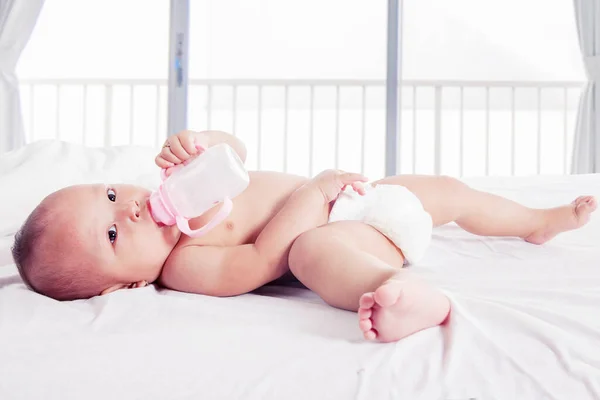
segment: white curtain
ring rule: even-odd
[[[580,101],[573,150],[572,173],[587,173],[600,172],[600,0],[574,0],[575,12],[580,46],[586,70],[588,82],[582,93]]]
[[[15,72],[16,64],[30,36],[45,0],[0,0],[0,154],[18,147],[24,144],[25,140],[20,104],[18,81]]]

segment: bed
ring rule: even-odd
[[[214,298],[170,291],[153,286],[75,302],[57,302],[26,290],[9,255],[12,236],[30,211],[43,196],[60,187],[81,182],[136,182],[149,186],[158,184],[157,170],[152,163],[155,149],[139,147],[90,148],[53,140],[36,142],[0,157],[0,186],[4,190],[0,212],[0,399],[423,399],[448,400],[477,399],[600,399],[600,212],[581,230],[565,233],[545,245],[536,246],[511,238],[487,238],[472,236],[453,224],[435,229],[432,244],[421,264],[410,268],[443,289],[452,300],[453,313],[445,325],[423,331],[397,343],[381,344],[362,341],[355,314],[326,306],[317,296],[298,285],[268,286],[253,293],[231,298]],[[600,175],[466,179],[469,184],[536,207],[551,206],[569,202],[582,192],[600,196]]]

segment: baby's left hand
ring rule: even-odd
[[[353,190],[361,195],[366,194],[363,184],[369,180],[361,174],[355,173],[349,173],[339,170],[325,170],[313,178],[310,183],[322,193],[325,203],[328,203],[336,199],[339,195],[347,186],[351,186]]]
[[[197,132],[186,130],[169,137],[165,142],[161,151],[155,159],[156,164],[161,168],[165,169],[166,176],[170,176],[181,164],[186,165],[192,159],[203,152],[208,146],[208,137],[202,132]]]

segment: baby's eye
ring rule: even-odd
[[[108,236],[111,243],[112,245],[116,241],[117,235],[117,230],[115,225],[113,225],[109,228],[108,232]]]
[[[107,190],[107,195],[109,200],[113,202],[117,201],[116,200],[116,193],[113,189],[109,188]]]

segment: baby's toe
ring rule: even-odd
[[[575,210],[579,217],[580,216],[585,215],[583,216],[588,215],[596,210],[597,205],[594,197],[589,196],[589,198],[584,199],[575,205]]]
[[[359,326],[362,332],[367,332],[372,329],[373,325],[371,320],[369,319],[363,319],[359,321]]]
[[[369,292],[362,295],[359,301],[359,304],[360,308],[372,308],[375,303],[374,297],[374,293],[373,292]]]
[[[579,206],[585,204],[595,209],[597,204],[596,198],[595,197],[590,195],[585,195],[587,196],[580,196],[576,199],[575,199],[573,203],[577,206]]]
[[[370,331],[364,332],[364,335],[363,335],[366,340],[375,340],[377,337],[377,333],[376,331],[371,329]]]
[[[359,319],[361,319],[361,320],[370,318],[372,314],[372,309],[370,308],[360,308],[358,312]]]

